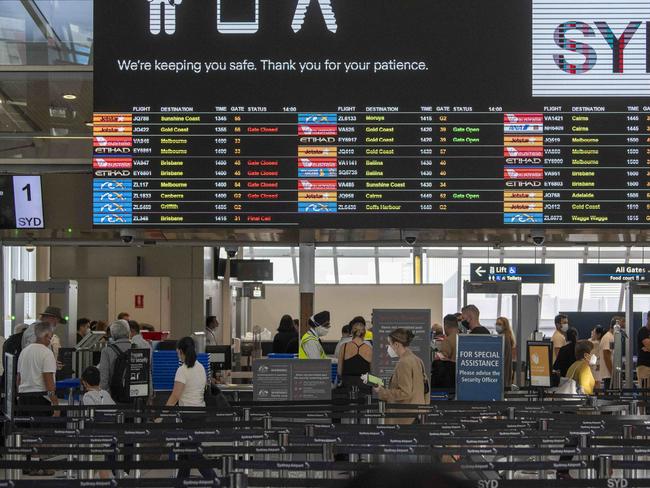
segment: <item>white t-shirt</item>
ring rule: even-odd
[[[204,394],[206,383],[206,374],[204,366],[197,361],[193,367],[189,369],[184,363],[179,367],[176,373],[174,382],[184,383],[185,387],[179,400],[179,406],[198,407],[205,407]]]
[[[604,357],[604,350],[612,351],[612,355],[610,357],[613,363],[613,353],[612,349],[611,344],[614,340],[613,332],[609,331],[602,337],[600,344],[600,367],[599,371],[601,380],[604,379],[611,378],[611,372],[608,368],[605,362]]]
[[[17,368],[20,375],[20,384],[18,390],[19,393],[25,393],[46,392],[46,386],[43,377],[43,373],[56,373],[57,367],[55,358],[52,350],[41,344],[34,343],[27,346],[19,355]]]

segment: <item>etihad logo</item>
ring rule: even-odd
[[[518,157],[509,157],[504,160],[508,164],[522,165],[527,164],[533,164],[535,165],[542,164],[543,159],[539,157],[530,158]]]
[[[94,174],[96,177],[100,177],[104,178],[109,177],[127,177],[131,176],[131,170],[95,170]]]
[[[96,154],[100,155],[121,154],[131,154],[132,150],[130,147],[95,147],[93,151]]]
[[[504,182],[506,187],[511,188],[538,188],[542,186],[542,181],[526,181],[512,180],[508,180]]]
[[[176,33],[177,24],[176,20],[177,14],[177,9],[181,4],[183,0],[147,0],[149,4],[149,29],[151,34],[158,35],[162,32],[169,35]],[[337,33],[337,24],[336,17],[331,4],[331,0],[298,0],[291,24],[292,30],[296,33],[302,30],[307,12],[313,3],[317,3],[326,27],[332,33]],[[217,31],[223,34],[254,34],[258,32],[260,24],[260,0],[249,0],[254,2],[254,12],[252,18],[244,20],[232,21],[224,20],[222,5],[222,0],[217,0]]]
[[[300,137],[299,140],[300,143],[311,144],[331,144],[336,142],[336,137]]]

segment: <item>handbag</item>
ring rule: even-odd
[[[565,377],[560,379],[560,383],[558,387],[553,392],[557,394],[574,395],[580,395],[584,394],[580,385],[575,381],[574,376],[578,369],[577,367],[576,369],[571,377]]]
[[[204,399],[206,407],[216,408],[218,410],[229,410],[232,408],[225,396],[221,391],[216,385],[206,385],[204,392]]]

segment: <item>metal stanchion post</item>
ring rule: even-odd
[[[249,422],[251,419],[251,409],[249,408],[243,408],[243,410],[242,421],[247,422]]]
[[[248,488],[248,477],[245,473],[241,473],[237,472],[238,473],[230,473],[230,488]]]
[[[578,440],[578,445],[580,449],[587,449],[589,446],[589,436],[585,433],[580,433]],[[588,468],[585,470],[581,470],[580,477],[583,479],[592,479],[592,469]],[[593,460],[591,456],[583,456],[582,459],[589,464],[591,464]]]
[[[612,456],[608,455],[598,455],[598,479],[609,479],[610,477],[612,462]]]
[[[386,411],[385,410],[386,403],[385,402],[380,400],[379,402],[378,400],[378,405],[377,412],[381,415],[379,419],[379,424],[384,425],[385,423],[385,415]]]
[[[136,413],[134,423],[138,424],[142,423],[142,416],[141,418],[142,410],[141,399],[136,399]],[[141,478],[141,471],[138,467],[134,471],[134,476],[137,480]],[[134,454],[133,459],[134,461],[139,462],[141,461],[141,454]],[[135,443],[134,446],[137,450],[140,447],[141,443]]]
[[[288,447],[289,443],[289,432],[278,432],[278,445],[280,448],[284,448]],[[287,461],[287,454],[280,454],[280,461],[284,462]],[[284,470],[279,470],[278,474],[280,478],[284,479]]]
[[[634,430],[632,425],[623,425],[623,439],[634,439]],[[627,469],[624,472],[623,477],[627,479],[636,478],[636,471]],[[624,461],[634,461],[636,460],[634,455],[624,456]]]
[[[81,480],[84,479],[90,479],[90,475],[88,470],[84,469],[84,464],[90,460],[90,457],[80,453],[84,450],[80,450],[80,452],[78,457],[79,467],[77,470],[77,479]],[[84,418],[85,412],[81,411],[82,418],[79,419],[77,423],[77,427],[79,431],[84,431]]]
[[[272,430],[272,418],[270,414],[269,414],[263,418],[263,427],[265,435],[268,436]],[[271,454],[266,453],[263,457],[263,461],[267,462],[271,461]],[[272,442],[267,436],[268,439],[263,442],[266,447],[270,447]],[[264,471],[264,478],[270,478],[270,470],[266,469]]]
[[[548,420],[546,419],[540,419],[538,422],[538,430],[543,432],[548,430]],[[544,470],[538,470],[538,479],[544,479]],[[543,456],[537,456],[537,460],[538,462],[542,462],[543,460]]]
[[[305,427],[305,436],[308,441],[306,442],[312,442],[315,435],[315,426],[312,424],[306,424]],[[305,475],[307,479],[313,479],[315,474],[307,470]],[[306,454],[305,458],[308,463],[312,460],[310,454]]]
[[[639,403],[641,403],[637,400],[633,400],[631,401],[630,401],[628,409],[629,415],[635,416],[639,415]]]
[[[116,415],[116,423],[119,425],[123,425],[125,421],[125,417],[124,412],[119,411]],[[126,477],[125,473],[123,469],[116,470],[116,475],[117,479],[123,479]],[[124,455],[120,454],[116,454],[116,459],[119,463],[124,461]],[[120,448],[119,442],[116,448]]]
[[[323,458],[323,462],[334,462],[334,447],[331,443],[326,443],[322,445],[323,452],[322,456]],[[324,473],[324,479],[330,479],[331,472],[326,470]]]
[[[7,447],[20,448],[22,444],[22,438],[21,434],[14,433],[16,434],[8,435],[6,439],[7,443]],[[21,480],[22,469],[7,469],[7,480]],[[22,456],[19,454],[12,454],[14,455],[8,456],[9,460],[20,461]]]
[[[231,475],[234,471],[234,456],[230,455],[227,455],[222,457],[222,473],[221,473],[223,477],[227,477]]]
[[[516,411],[515,407],[508,407],[507,410],[507,416],[509,420],[515,420],[516,416]]]

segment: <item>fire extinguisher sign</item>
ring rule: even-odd
[[[135,308],[140,309],[144,308],[144,295],[135,295]]]

